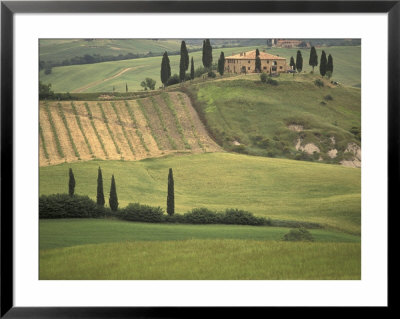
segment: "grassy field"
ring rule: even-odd
[[[306,280],[361,279],[361,251],[359,243],[296,243],[265,241],[217,239],[213,240],[152,241],[125,242],[78,246],[40,251],[39,278],[43,280],[49,279],[54,280],[74,279],[93,280],[134,280],[138,279],[155,280],[167,279],[172,280],[208,280],[280,280],[301,279]]]
[[[141,90],[140,82],[147,77],[153,78],[157,81],[156,88],[161,87],[160,74],[161,56],[137,59],[107,62],[92,64],[55,67],[50,75],[45,75],[43,70],[40,73],[40,80],[45,83],[52,83],[52,89],[56,92],[112,92],[113,87],[115,87],[115,91],[124,92],[126,83],[130,91],[134,91]],[[331,53],[334,59],[334,70],[332,79],[351,86],[360,86],[361,78],[361,65],[360,61],[361,51],[361,47],[355,47],[348,46],[344,47],[334,47],[324,48],[327,53]],[[225,56],[244,51],[254,50],[257,47],[240,47],[217,49],[213,50],[213,62],[217,62],[221,51],[224,51]],[[275,48],[266,50],[268,52],[285,57],[288,64],[291,56],[295,56],[297,49],[290,49]],[[170,59],[172,74],[179,73],[179,55],[173,55]],[[302,49],[304,64],[304,71],[309,73],[312,68],[308,65],[309,49]],[[198,51],[189,55],[194,58],[195,68],[202,66],[201,57],[202,52]],[[320,56],[321,49],[316,50]],[[319,74],[318,68],[316,73]]]
[[[320,223],[330,228],[342,230],[349,233],[360,234],[361,208],[361,183],[360,170],[334,165],[224,153],[205,153],[190,155],[175,156],[131,162],[125,161],[96,161],[80,162],[50,166],[40,168],[40,194],[66,193],[68,189],[68,167],[73,169],[76,181],[76,193],[95,199],[97,171],[99,165],[102,169],[107,203],[111,174],[115,174],[118,198],[121,208],[132,202],[166,207],[168,169],[173,167],[175,184],[175,203],[177,213],[184,213],[196,207],[207,207],[212,209],[239,208],[247,210],[257,215],[277,219],[296,220]]]
[[[171,39],[156,40],[136,39],[92,39],[89,41],[82,39],[40,39],[39,43],[40,51],[40,60],[46,62],[50,61],[55,62],[61,62],[66,59],[70,59],[77,56],[81,57],[87,54],[92,55],[96,54],[103,56],[117,56],[121,54],[125,55],[129,53],[140,54],[146,54],[150,51],[154,53],[161,53],[165,51],[179,51],[181,44],[179,40]],[[193,47],[188,45],[189,49]]]
[[[351,154],[345,154],[349,143],[360,145],[359,137],[350,132],[354,126],[361,130],[361,94],[360,89],[343,86],[329,86],[326,82],[324,87],[320,88],[315,85],[314,81],[317,77],[309,74],[292,76],[288,74],[284,74],[277,78],[278,85],[274,86],[262,83],[256,75],[246,76],[233,80],[217,81],[188,86],[187,90],[191,92],[191,97],[197,100],[198,110],[205,115],[209,130],[226,149],[235,150],[233,142],[240,142],[245,152],[256,155],[296,158],[296,145],[300,139],[302,147],[310,142],[317,146],[320,150],[314,160],[322,159],[329,162],[339,162]],[[301,132],[289,129],[291,124],[301,125]],[[328,152],[333,149],[337,149],[337,153],[334,159],[329,156]]]
[[[57,219],[55,220],[45,219],[40,221],[40,250],[43,250],[81,245],[107,243],[131,241],[165,241],[199,239],[229,239],[252,240],[262,241],[267,240],[272,240],[279,241],[290,229],[281,227],[230,225],[197,225],[163,224],[140,223],[106,219]],[[348,242],[359,243],[361,237],[340,232],[336,232],[319,229],[313,229],[309,232],[313,235],[315,242]]]
[[[147,76],[157,81],[156,88],[163,86],[160,79],[161,56],[146,58],[127,60],[107,62],[92,64],[54,67],[51,74],[45,76],[44,71],[40,71],[40,81],[52,84],[52,90],[55,92],[72,92],[76,91],[83,92],[112,92],[114,86],[116,91],[125,92],[127,83],[129,91],[135,91],[144,89],[139,85]],[[180,55],[169,56],[171,68],[171,74],[179,73],[179,65]],[[194,58],[195,68],[202,66],[202,52],[198,51],[189,55]],[[255,47],[243,47],[241,48],[227,48],[223,49],[225,53],[229,55],[234,52],[247,51],[255,49]],[[220,50],[213,50],[213,59],[216,63],[220,54]]]

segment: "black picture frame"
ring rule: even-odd
[[[124,13],[128,12],[145,13],[149,12],[174,13],[211,13],[236,12],[255,13],[259,12],[280,13],[388,13],[388,19],[388,176],[388,222],[388,242],[389,252],[391,247],[389,239],[393,232],[389,228],[394,226],[393,215],[398,212],[399,167],[400,139],[399,111],[400,73],[400,1],[1,1],[1,8],[1,282],[1,318],[150,318],[172,318],[183,317],[188,318],[212,314],[216,316],[225,316],[228,311],[234,311],[235,316],[254,317],[253,311],[260,311],[266,314],[277,308],[266,310],[262,307],[227,309],[223,307],[214,308],[168,307],[157,308],[133,307],[119,307],[115,308],[103,307],[35,307],[27,308],[14,306],[13,299],[13,151],[13,20],[15,13]],[[284,309],[298,315],[309,314],[310,307],[291,307]],[[385,311],[391,310],[393,295],[389,294],[388,307],[378,308]],[[339,308],[328,310],[334,314]],[[388,253],[388,266],[391,261]],[[361,309],[352,309],[358,312]]]

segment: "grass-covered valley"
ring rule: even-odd
[[[51,89],[64,95],[39,101],[39,203],[48,205],[39,222],[39,279],[147,280],[174,279],[278,280],[283,279],[361,279],[361,127],[360,46],[316,48],[320,57],[321,49],[333,54],[335,66],[332,78],[322,77],[308,65],[309,49],[301,49],[304,56],[303,72],[294,74],[282,73],[262,83],[260,74],[229,74],[199,77],[160,89],[160,56],[96,63],[53,67],[51,73],[40,72],[40,82],[52,84]],[[130,42],[126,44],[122,41],[86,41],[84,51],[94,54],[98,45],[103,55],[129,52],[135,45],[144,52],[151,50],[177,50],[175,41]],[[41,54],[49,59],[72,59],[81,42],[61,41],[52,47],[50,42],[43,42]],[[213,51],[213,62],[217,62],[221,49],[228,55],[257,48],[251,47],[219,48]],[[290,59],[298,49],[271,47],[264,50]],[[155,90],[141,90],[140,83],[146,76],[158,80]],[[178,73],[180,55],[170,55],[172,74]],[[202,50],[190,53],[196,67],[202,65]],[[96,214],[81,214],[84,201],[91,203]],[[99,204],[99,167],[105,205]],[[170,212],[171,177],[174,212]],[[142,218],[147,211],[158,218]]]

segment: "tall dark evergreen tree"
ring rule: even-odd
[[[171,167],[169,170],[168,181],[168,185],[167,204],[167,212],[169,215],[173,215],[175,210],[174,197],[174,185],[173,172]]]
[[[75,180],[73,172],[71,168],[69,168],[69,196],[71,196],[71,198],[74,194],[75,184]]]
[[[116,189],[116,187],[114,175],[112,175],[111,185],[110,190],[109,204],[112,211],[117,211],[118,207],[118,199]]]
[[[180,71],[179,73],[180,81],[184,81],[185,77],[185,73],[188,69],[189,63],[189,57],[185,42],[186,41],[182,41],[181,43],[180,58]]]
[[[313,71],[314,73],[314,67],[318,65],[318,56],[316,50],[314,46],[312,46],[310,52],[309,65],[312,66]]]
[[[290,65],[294,71],[295,69],[296,71],[296,66],[293,56],[290,58]]]
[[[105,201],[104,197],[103,184],[102,172],[100,166],[98,169],[97,187],[97,198],[96,196],[97,201],[97,205],[104,207]]]
[[[193,80],[195,76],[195,72],[194,65],[193,56],[191,59],[191,67],[190,74],[190,78]]]
[[[218,71],[221,76],[224,74],[224,69],[225,61],[224,52],[221,52],[220,57],[218,61]]]
[[[259,56],[256,56],[255,65],[255,71],[257,72],[261,72],[261,60]]]
[[[320,72],[321,76],[325,76],[327,69],[327,61],[325,51],[322,51],[320,63]]]
[[[168,81],[171,76],[170,60],[169,59],[167,52],[164,52],[161,65],[161,81],[165,87]]]
[[[126,82],[126,94],[128,91],[128,86]]]
[[[330,73],[331,76],[333,72],[333,59],[330,53],[328,56],[328,59],[326,69],[327,72],[331,72]]]
[[[204,67],[209,70],[211,70],[210,69],[212,65],[212,47],[209,39],[206,39],[203,43],[203,59],[202,57]]]
[[[256,56],[257,58],[260,54],[258,47],[256,50]]]
[[[296,62],[296,68],[299,73],[302,71],[303,64],[303,60],[300,50],[297,51]]]

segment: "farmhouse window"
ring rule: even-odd
[[[250,67],[248,67],[248,70],[250,70]]]
[[[280,70],[281,69],[284,67],[280,66]]]
[[[248,60],[248,63],[250,63],[250,60]]]
[[[268,68],[265,66],[262,68],[265,70]]]
[[[267,64],[269,64],[269,61],[267,61]]]

